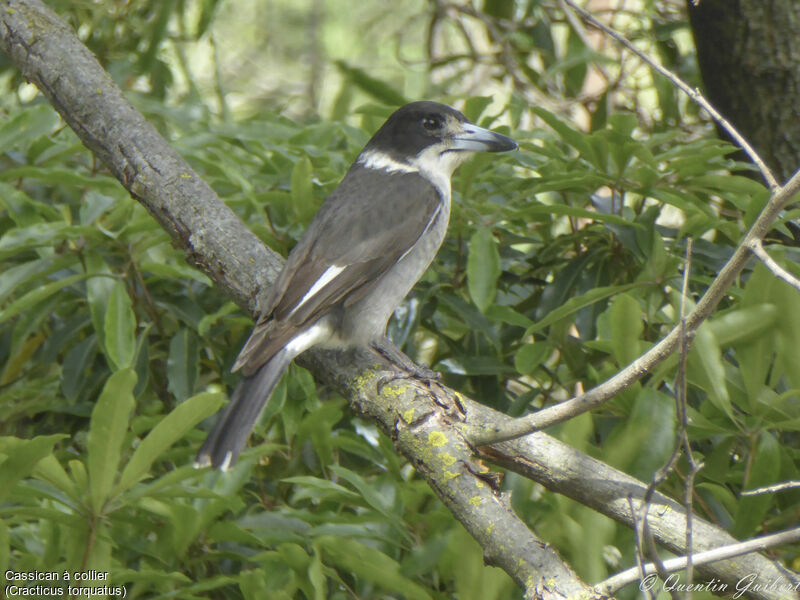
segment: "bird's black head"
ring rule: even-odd
[[[448,106],[430,101],[419,101],[405,105],[392,114],[366,145],[358,161],[366,165],[371,158],[381,157],[373,163],[390,164],[386,159],[401,164],[427,167],[450,173],[474,151],[498,152],[515,149],[518,145],[510,138],[473,125],[462,113]]]

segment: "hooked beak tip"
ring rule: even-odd
[[[518,144],[511,138],[495,132],[470,124],[465,124],[463,132],[455,136],[452,149],[457,150],[472,151],[495,152],[504,152],[514,150],[518,148]]]

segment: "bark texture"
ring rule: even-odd
[[[753,146],[776,175],[779,181],[787,181],[800,163],[800,104],[796,101],[800,94],[800,6],[796,0],[702,0],[695,5],[687,0],[688,10],[706,95],[714,106],[726,117]]]

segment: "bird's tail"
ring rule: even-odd
[[[233,464],[244,447],[250,434],[262,411],[284,372],[295,355],[284,348],[279,351],[255,373],[242,379],[216,424],[197,454],[195,467],[213,466],[225,471]]]

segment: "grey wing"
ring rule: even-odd
[[[315,321],[340,303],[348,304],[367,294],[385,273],[410,250],[434,220],[442,205],[442,199],[438,191],[424,178],[415,173],[388,173],[365,168],[355,165],[337,188],[325,202],[292,252],[270,295],[265,312],[241,353],[234,368],[245,367],[246,372],[254,370],[287,342],[291,332]]]

